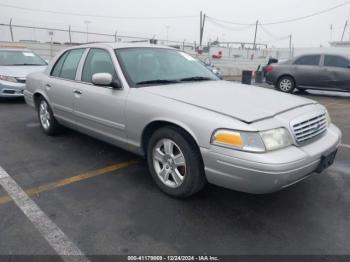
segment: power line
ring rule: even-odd
[[[216,21],[209,18],[208,17],[208,22],[212,23],[215,26],[231,31],[242,31],[247,30],[253,27],[254,25],[243,26],[239,27],[233,27],[228,25],[224,25],[219,22]]]
[[[212,20],[213,21],[218,21],[224,23],[235,25],[242,26],[255,26],[255,23],[242,23],[234,22],[226,20],[224,20],[216,18],[209,16],[207,16],[207,18]]]
[[[263,25],[272,25],[283,24],[287,23],[294,22],[306,19],[316,16],[333,11],[334,10],[339,8],[350,4],[350,1],[347,1],[343,3],[326,9],[321,11],[320,11],[307,15],[295,18],[284,20],[279,21],[275,22],[266,23]]]
[[[350,1],[346,1],[346,2],[337,5],[311,14],[294,18],[283,20],[272,22],[259,24],[262,25],[266,26],[273,25],[284,24],[298,21],[303,20],[320,15],[330,12],[334,10],[350,4]],[[234,22],[226,20],[218,19],[219,18],[210,17],[210,19],[234,25],[247,26],[252,26],[256,24],[254,23],[248,23]]]
[[[66,12],[56,11],[44,9],[40,9],[25,7],[18,6],[0,3],[0,6],[4,7],[9,8],[34,12],[48,13],[52,14],[65,15],[69,16],[90,17],[100,18],[117,19],[136,19],[141,20],[164,19],[168,19],[189,18],[197,18],[197,15],[179,16],[174,16],[150,17],[131,17],[115,16],[101,15],[89,14],[85,14],[70,12]]]
[[[275,39],[279,39],[282,37],[277,36],[273,33],[270,33],[272,32],[268,30],[261,24],[259,24],[260,28],[263,32],[271,37],[271,38]]]

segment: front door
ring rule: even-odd
[[[350,62],[348,59],[340,56],[334,55],[325,55],[324,63],[324,67],[327,72],[328,80],[332,89],[342,90],[346,91],[350,91],[350,67],[349,69]]]
[[[92,48],[87,55],[82,71],[81,78],[78,89],[74,90],[75,94],[75,102],[74,113],[76,117],[78,126],[86,131],[101,135],[100,138],[114,142],[118,144],[122,143],[126,143],[125,122],[125,111],[126,98],[128,93],[128,89],[117,89],[107,86],[97,86],[92,84],[92,76],[97,73],[107,73],[111,74],[113,78],[117,78],[117,74],[111,57],[111,53],[106,50],[97,48]]]

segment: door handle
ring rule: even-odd
[[[75,93],[73,94],[82,95],[82,91],[76,89],[72,91]]]
[[[46,84],[45,87],[48,91],[51,87],[51,85],[50,84]]]

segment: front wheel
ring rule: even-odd
[[[171,127],[166,127],[158,130],[153,134],[148,144],[147,157],[148,167],[153,179],[160,189],[167,194],[174,197],[181,198],[189,197],[202,189],[206,183],[203,165],[199,150],[196,144],[188,134],[179,128]]]
[[[295,82],[293,78],[288,76],[284,76],[279,79],[279,80],[276,87],[279,91],[286,93],[292,93],[296,87],[295,84]]]
[[[38,109],[38,116],[40,123],[41,127],[45,134],[52,136],[58,134],[61,129],[61,127],[55,118],[53,114],[52,110],[49,105],[45,98],[41,97],[38,102],[37,111]]]

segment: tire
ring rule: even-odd
[[[38,100],[37,107],[37,111],[40,125],[45,134],[52,136],[59,134],[61,130],[61,126],[60,125],[55,118],[52,110],[45,98],[41,97]]]
[[[293,78],[289,76],[284,76],[280,78],[276,86],[276,89],[282,92],[287,93],[292,93],[296,87],[295,82]]]
[[[306,95],[310,93],[308,92],[307,89],[302,88],[298,88],[299,93],[302,94]]]
[[[147,148],[147,161],[149,169],[153,179],[159,188],[165,193],[173,197],[180,198],[186,198],[200,191],[207,183],[204,172],[204,167],[200,152],[197,145],[190,135],[179,128],[173,127],[164,127],[156,131],[150,138]]]

